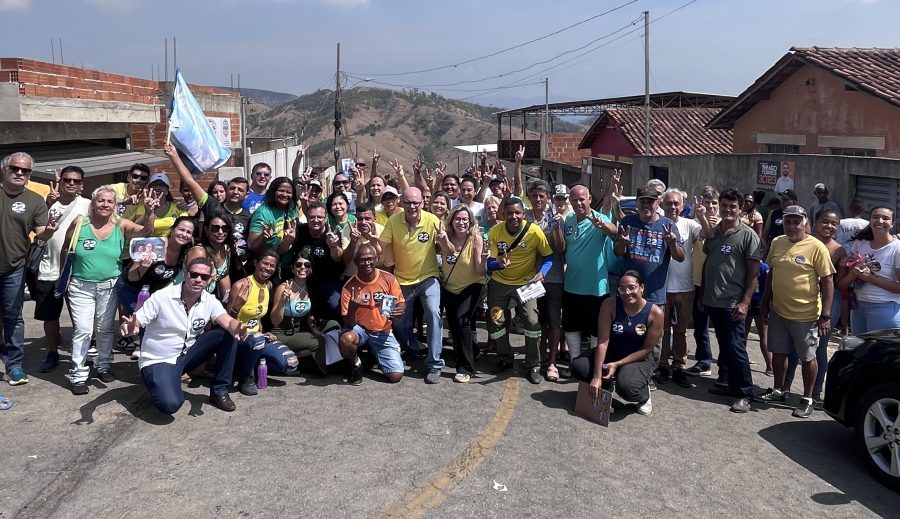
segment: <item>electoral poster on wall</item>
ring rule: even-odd
[[[763,189],[772,190],[779,194],[788,189],[794,189],[795,179],[795,161],[759,161],[757,173],[757,187]]]

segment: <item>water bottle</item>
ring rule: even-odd
[[[266,360],[263,358],[261,358],[257,370],[257,385],[258,389],[267,389],[267,369]]]
[[[137,297],[136,305],[135,307],[135,311],[139,310],[145,302],[150,296],[150,289],[149,285],[143,285],[143,286]]]

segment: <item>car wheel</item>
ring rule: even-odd
[[[858,445],[867,463],[878,479],[896,490],[900,490],[900,384],[889,383],[876,386],[865,393],[856,412],[855,434]]]

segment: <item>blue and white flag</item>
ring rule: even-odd
[[[222,167],[231,156],[231,150],[220,141],[211,125],[184,80],[180,70],[176,70],[175,86],[169,112],[168,122],[171,141],[188,167],[195,175]]]

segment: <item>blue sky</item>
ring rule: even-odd
[[[690,0],[519,1],[455,0],[437,1],[369,0],[0,0],[0,16],[6,28],[0,32],[0,54],[51,61],[50,38],[62,38],[65,63],[149,78],[152,64],[164,63],[164,38],[178,37],[178,64],[191,83],[229,85],[231,75],[240,73],[242,86],[301,94],[333,85],[336,41],[342,44],[342,69],[354,75],[389,83],[416,86],[474,81],[520,69],[584,45],[617,30],[621,31],[586,48],[598,50],[547,72],[540,71],[579,54],[574,52],[517,74],[450,87],[424,88],[447,96],[508,107],[543,101],[543,85],[528,85],[549,75],[551,102],[643,93],[642,21],[631,27],[645,9],[655,21]],[[652,91],[684,90],[737,95],[793,46],[896,47],[900,2],[885,0],[698,0],[650,26]],[[623,5],[620,9],[535,43],[487,59],[424,74],[389,76],[384,75],[450,65],[505,49]],[[492,92],[455,92],[448,88],[478,90],[511,84],[526,85]],[[359,81],[351,76],[348,87]]]

